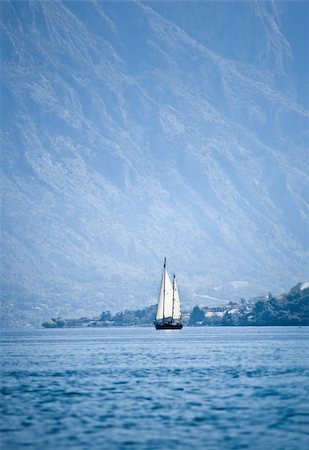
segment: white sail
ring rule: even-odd
[[[174,300],[173,315],[173,319],[178,320],[181,318],[181,311],[180,302],[179,293],[176,281],[176,279],[174,276],[174,281],[173,285],[174,289]]]
[[[168,274],[165,266],[164,265],[162,276],[161,286],[159,299],[156,317],[156,320],[161,320],[165,318],[172,317],[173,309],[173,288]]]

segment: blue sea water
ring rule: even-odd
[[[185,328],[180,331],[157,331],[153,328],[64,329],[2,332],[1,341],[2,354],[1,397],[1,449],[124,449],[214,449],[295,450],[308,448],[309,440],[308,418],[309,329],[305,327],[226,327],[208,328]]]

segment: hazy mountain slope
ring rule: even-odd
[[[28,319],[35,314],[34,321],[52,314],[73,315],[149,305],[156,297],[163,257],[167,256],[170,267],[178,273],[185,304],[197,303],[196,295],[216,292],[219,298],[288,288],[299,279],[307,277],[306,266],[308,183],[307,175],[308,113],[298,101],[297,90],[289,70],[293,57],[292,49],[280,29],[280,15],[275,5],[249,3],[225,4],[190,2],[173,7],[173,3],[95,2],[10,2],[1,4],[2,30],[2,106],[3,204],[2,217],[3,237],[2,276],[3,318],[7,323],[15,316]],[[237,37],[231,14],[244,26]]]

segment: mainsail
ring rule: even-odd
[[[177,286],[176,279],[175,275],[174,274],[173,283],[173,313],[172,315],[173,319],[179,320],[181,318],[181,314],[180,301],[179,294]]]
[[[172,317],[173,311],[173,288],[168,273],[166,269],[166,262],[164,262],[160,292],[158,305],[157,309],[156,320],[162,320],[165,318]]]

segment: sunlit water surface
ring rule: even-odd
[[[1,441],[3,450],[24,448],[39,449],[217,449],[292,450],[309,448],[308,409],[308,343],[309,329],[293,327],[221,328],[185,328],[180,331],[156,331],[152,328],[121,328],[8,331],[2,333],[2,402]]]

